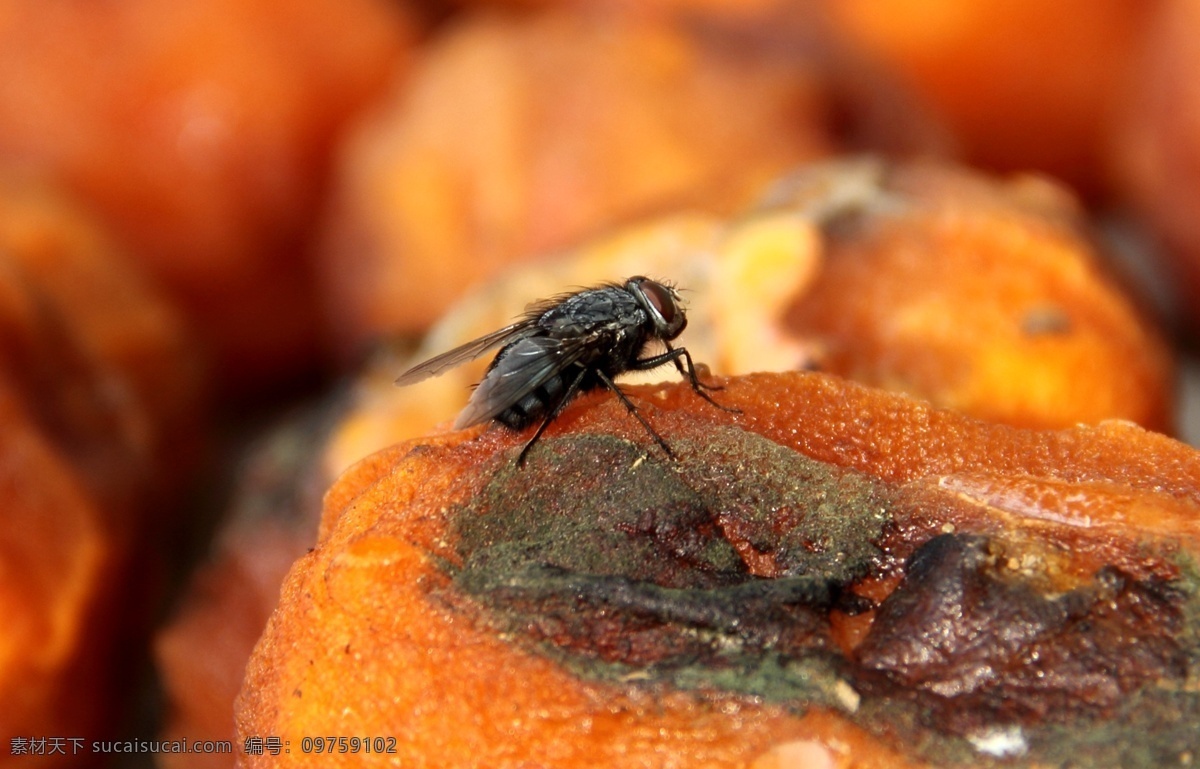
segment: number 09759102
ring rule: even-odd
[[[318,736],[316,737],[304,737],[301,742],[301,750],[305,753],[383,753],[394,754],[397,750],[397,741],[395,737],[373,737]]]

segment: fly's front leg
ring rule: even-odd
[[[669,361],[673,363],[682,376],[686,376],[695,392],[715,407],[731,413],[741,413],[740,409],[724,406],[716,402],[705,390],[723,390],[722,386],[708,385],[700,381],[697,375],[692,357],[685,347],[675,348],[666,343],[667,352],[648,358],[635,361],[632,370],[647,370],[655,368]]]
[[[673,348],[669,342],[664,342],[669,354],[676,354],[672,361],[681,376],[687,376],[693,387],[698,393],[701,388],[713,391],[719,391],[725,388],[720,385],[710,385],[699,380],[692,358],[686,348]],[[681,358],[686,360],[686,371],[682,362]]]

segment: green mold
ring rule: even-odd
[[[450,513],[462,567],[451,569],[456,587],[484,608],[484,619],[520,644],[551,656],[580,676],[628,686],[661,687],[752,696],[800,711],[815,704],[839,709],[885,740],[905,735],[902,747],[937,765],[1003,766],[1158,767],[1200,762],[1200,572],[1191,560],[1179,561],[1183,576],[1170,584],[1130,583],[1125,599],[1129,612],[1098,609],[1125,584],[1113,574],[1069,597],[1070,612],[1054,612],[1035,577],[1027,586],[1009,584],[962,553],[988,545],[986,538],[946,535],[940,555],[933,542],[922,546],[927,558],[954,558],[927,590],[914,581],[913,607],[970,589],[981,595],[984,621],[995,603],[1020,602],[999,610],[1037,619],[1049,628],[1036,642],[1051,643],[1059,632],[1075,645],[1090,638],[1087,622],[1106,623],[1113,649],[1142,649],[1120,622],[1160,651],[1161,678],[1151,680],[1134,668],[1135,687],[1107,717],[1052,709],[1044,720],[1023,715],[991,727],[949,729],[904,678],[905,668],[871,667],[845,657],[830,638],[829,613],[860,610],[845,588],[878,570],[887,558],[877,545],[904,512],[891,487],[862,473],[827,465],[737,428],[719,428],[704,441],[672,436],[677,462],[610,435],[579,435],[543,440],[520,469],[512,451],[481,471],[492,476],[480,495]],[[1017,677],[1013,691],[1036,711],[1038,690],[1025,691]],[[772,577],[754,576],[745,563],[754,558],[771,567]],[[988,703],[987,718],[1004,711],[1002,692]],[[904,614],[892,609],[893,632],[903,632]],[[948,699],[944,706],[970,708],[973,701]]]

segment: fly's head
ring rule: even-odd
[[[629,278],[624,287],[633,295],[648,314],[653,325],[653,336],[667,341],[675,339],[686,327],[687,321],[681,297],[673,287],[641,276]]]

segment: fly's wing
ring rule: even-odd
[[[533,320],[525,319],[469,342],[425,361],[411,368],[399,376],[395,381],[396,386],[407,386],[441,374],[450,369],[474,359],[494,348],[511,341],[533,331]]]
[[[494,418],[521,400],[581,358],[587,347],[589,339],[565,339],[542,336],[521,338],[505,350],[474,391],[467,405],[456,421],[455,428],[459,429],[482,423]]]

